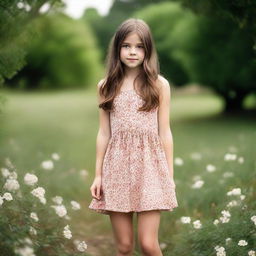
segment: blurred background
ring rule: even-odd
[[[154,38],[160,62],[161,74],[168,79],[171,85],[171,104],[170,121],[174,140],[175,178],[179,207],[172,214],[164,212],[160,229],[160,240],[164,255],[214,255],[214,249],[205,240],[216,244],[230,236],[237,240],[247,237],[251,249],[256,248],[254,233],[249,232],[251,227],[249,223],[238,237],[235,224],[256,211],[253,198],[255,198],[256,158],[256,86],[255,82],[256,66],[256,2],[241,0],[232,1],[224,0],[105,0],[23,0],[0,0],[0,166],[4,167],[8,158],[14,164],[18,173],[22,175],[29,171],[40,176],[41,183],[47,190],[48,196],[60,195],[67,199],[73,198],[81,203],[82,208],[70,222],[79,237],[83,237],[88,245],[88,255],[113,255],[113,241],[110,224],[107,216],[91,212],[88,208],[91,198],[89,189],[94,177],[95,168],[96,138],[98,130],[98,110],[96,94],[96,84],[104,75],[104,64],[109,42],[119,24],[129,17],[141,18],[149,24]],[[228,201],[224,194],[234,187],[239,187],[246,192],[246,216],[237,214],[236,221],[231,225],[218,230],[207,229],[190,234],[180,221],[181,215],[207,222],[211,222]],[[52,156],[55,152],[61,157],[50,170],[39,165],[44,161],[53,161]],[[240,247],[234,243],[229,250],[235,254],[246,255],[250,248]],[[201,185],[192,187],[199,180]],[[136,256],[140,249],[136,246]]]

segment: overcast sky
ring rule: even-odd
[[[85,9],[89,7],[93,7],[96,8],[101,15],[106,15],[108,12],[112,4],[113,0],[64,0],[65,4],[66,2],[67,7],[65,12],[69,15],[74,18],[80,18],[82,15]]]

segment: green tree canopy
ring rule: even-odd
[[[25,50],[25,46],[29,43],[31,36],[29,28],[34,19],[42,14],[43,9],[49,12],[57,9],[62,7],[61,0],[19,0],[21,1],[13,0],[0,0],[0,68],[0,83],[3,83],[5,78],[10,78],[14,76],[25,64],[24,58],[26,54]]]
[[[88,86],[96,82],[100,75],[101,68],[99,60],[100,56],[93,34],[89,27],[79,21],[73,19],[63,14],[54,14],[42,17],[37,20],[33,29],[39,33],[31,41],[28,47],[26,48],[27,54],[26,60],[28,64],[8,83],[13,87],[24,87],[29,89],[42,88],[58,88],[74,86]]]
[[[256,90],[253,77],[256,70],[252,46],[252,38],[246,29],[240,29],[234,22],[227,18],[217,18],[213,16],[207,17],[203,15],[197,15],[187,9],[182,8],[178,3],[160,3],[162,4],[152,5],[136,13],[135,16],[145,19],[150,26],[155,37],[161,59],[162,69],[170,80],[177,84],[181,83],[184,75],[184,81],[195,82],[211,88],[218,94],[222,96],[226,103],[226,110],[242,109],[243,98],[247,95]]]

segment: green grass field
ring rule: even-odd
[[[248,207],[248,214],[256,213],[253,197],[255,198],[256,157],[256,115],[226,115],[220,114],[223,102],[217,97],[211,94],[189,95],[175,94],[175,91],[172,95],[171,108],[171,128],[174,140],[174,157],[183,159],[183,165],[175,165],[174,172],[177,196],[179,207],[172,212],[162,212],[162,216],[159,233],[159,241],[166,247],[163,251],[164,255],[192,256],[215,255],[213,246],[202,239],[207,238],[212,244],[223,238],[210,228],[198,230],[196,234],[190,233],[187,227],[179,222],[180,216],[187,216],[209,223],[218,217],[220,209],[229,201],[225,193],[233,188],[240,187],[246,197],[245,201]],[[113,241],[110,223],[108,216],[95,213],[88,209],[91,198],[89,189],[94,177],[95,155],[95,145],[98,128],[98,112],[95,92],[65,91],[50,93],[20,93],[6,92],[7,101],[0,117],[0,165],[4,166],[4,160],[7,156],[17,168],[18,175],[22,176],[27,172],[32,171],[37,174],[40,180],[40,184],[46,188],[46,197],[59,195],[68,200],[77,200],[83,208],[72,215],[71,228],[76,231],[78,237],[85,240],[88,245],[88,253],[95,255],[113,256]],[[247,255],[245,250],[255,249],[256,244],[250,240],[255,233],[248,235],[249,226],[243,231],[249,241],[247,248],[238,246],[234,244],[231,250],[234,254]],[[54,170],[49,171],[45,170],[40,167],[41,162],[50,158],[53,152],[60,154],[60,160],[55,162]],[[228,153],[236,154],[237,158],[243,158],[245,162],[231,161],[224,161],[224,155]],[[196,176],[205,181],[201,189],[192,189],[191,185],[195,182]],[[206,166],[210,164],[216,166],[216,171],[212,173],[206,171]],[[229,178],[223,178],[224,172],[232,172],[233,176]],[[79,172],[84,169],[88,171],[88,176],[82,177]],[[200,159],[193,159],[192,154],[200,155]],[[137,246],[135,255],[140,255]],[[234,239],[239,239],[233,232]],[[239,250],[233,249],[237,246]]]

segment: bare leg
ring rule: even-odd
[[[117,255],[115,256],[131,256],[133,252],[134,248],[134,244],[133,229],[133,212],[126,213],[118,212],[111,212],[109,216],[111,221],[112,227],[113,232],[116,244],[117,251]]]
[[[138,212],[138,239],[141,251],[142,251],[143,256],[163,256],[159,245],[158,236],[158,231],[160,222],[161,212],[158,210],[150,210],[152,211],[148,211]]]

